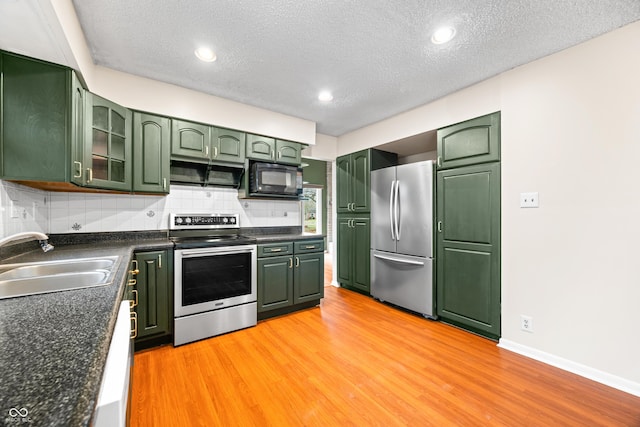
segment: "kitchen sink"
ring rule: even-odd
[[[8,264],[0,266],[0,299],[44,293],[62,291],[110,284],[119,257],[114,257],[84,258],[36,263]]]

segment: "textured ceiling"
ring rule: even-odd
[[[350,1],[340,0],[191,0],[187,2],[148,0],[73,0],[76,10],[95,62],[100,65],[166,82],[316,122],[319,133],[337,136],[426,103],[517,66],[553,53],[640,19],[640,0],[405,0],[401,1],[383,0]],[[444,46],[430,43],[431,32],[443,24],[455,25],[457,32],[455,39]],[[201,63],[193,54],[195,47],[205,44],[213,48],[218,58],[215,63]],[[335,99],[326,105],[316,99],[321,89],[332,90]]]

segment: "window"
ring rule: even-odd
[[[322,234],[322,188],[308,187],[306,185],[303,189],[302,207],[301,211],[302,215],[303,232],[313,234]]]

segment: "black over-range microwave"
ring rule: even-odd
[[[249,196],[266,196],[299,199],[302,193],[302,168],[296,166],[273,163],[250,161],[249,166]]]

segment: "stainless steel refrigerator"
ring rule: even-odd
[[[423,161],[378,170],[371,172],[371,283],[370,292],[373,297],[419,313],[427,317],[434,318],[433,287],[433,161]]]

